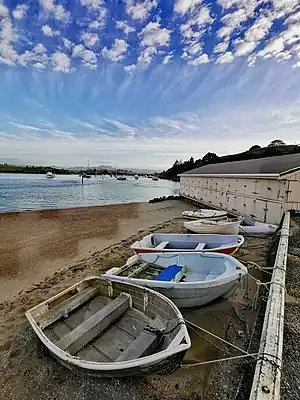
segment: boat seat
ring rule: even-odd
[[[197,246],[196,245],[195,250],[203,250],[205,247],[207,243],[201,242],[199,242]]]
[[[164,249],[169,243],[168,241],[164,241],[160,243],[154,248],[157,249]]]
[[[167,282],[172,281],[177,282],[181,279],[184,274],[185,271],[183,266],[174,264],[169,266],[159,273],[154,279],[154,280],[161,281],[165,281]]]

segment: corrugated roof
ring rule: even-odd
[[[205,165],[195,169],[186,172],[181,175],[198,174],[267,174],[282,174],[285,172],[295,168],[300,168],[300,153],[296,153],[298,154],[293,154],[280,156],[268,157],[264,158],[230,162],[213,164]]]

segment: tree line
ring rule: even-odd
[[[263,147],[256,145],[251,146],[249,150],[239,153],[219,157],[216,153],[209,152],[201,159],[194,160],[193,156],[188,161],[176,160],[173,165],[173,166],[159,174],[159,178],[179,181],[178,173],[180,174],[207,164],[220,163],[253,159],[283,155],[288,154],[300,153],[300,145],[286,145],[281,139],[275,139],[267,147]]]

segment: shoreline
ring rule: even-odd
[[[0,303],[17,297],[19,293],[38,283],[48,276],[59,271],[65,270],[84,259],[90,258],[93,254],[103,251],[104,249],[154,226],[181,216],[181,212],[190,207],[183,200],[167,200],[159,203],[128,203],[50,210],[42,210],[22,212],[8,212],[0,214],[0,237],[2,250],[0,256]],[[133,253],[128,246],[129,254]]]

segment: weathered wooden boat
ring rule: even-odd
[[[215,252],[227,254],[232,254],[237,251],[240,246],[244,243],[244,239],[242,235],[219,235],[209,234],[205,235],[201,234],[160,234],[154,233],[146,236],[142,239],[134,243],[131,247],[136,254],[143,253],[164,252]]]
[[[126,283],[111,282],[99,277],[91,277],[81,281],[68,289],[34,307],[26,312],[26,316],[38,337],[49,350],[62,364],[71,369],[84,371],[86,374],[102,377],[138,376],[153,373],[166,373],[171,372],[179,366],[186,351],[191,345],[187,329],[180,311],[171,301],[161,294],[145,288]]]
[[[251,222],[251,224],[248,224],[246,219],[245,223],[243,220],[240,226],[239,231],[242,235],[249,236],[270,236],[274,234],[279,227],[278,225],[273,224],[269,224],[256,221]]]
[[[203,234],[207,233],[214,234],[238,234],[241,221],[240,219],[234,220],[226,220],[214,221],[207,219],[201,219],[203,220],[187,221],[183,223],[186,229],[192,232]]]
[[[216,253],[148,253],[133,256],[129,258],[125,266],[118,268],[112,268],[103,274],[104,278],[117,282],[128,282],[154,289],[168,297],[180,308],[186,308],[202,306],[222,296],[229,296],[236,289],[242,276],[247,273],[247,268],[234,258],[228,255]]]
[[[210,209],[200,209],[196,211],[184,211],[182,214],[183,217],[189,219],[195,220],[200,219],[220,220],[228,218],[227,217],[227,213],[226,211],[222,211]]]

